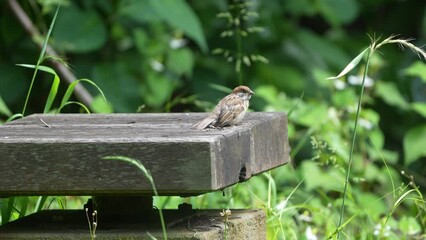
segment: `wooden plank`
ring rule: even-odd
[[[191,125],[206,116],[206,113],[136,114],[85,114],[31,115],[0,127],[0,196],[37,195],[153,195],[151,185],[139,170],[126,162],[102,160],[102,157],[116,155],[139,159],[152,174],[160,195],[195,195],[224,188],[252,176],[279,166],[288,162],[290,149],[288,144],[286,116],[282,113],[249,113],[239,126],[199,131],[191,129]]]

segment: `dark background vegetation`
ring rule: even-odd
[[[283,0],[252,1],[247,10],[258,14],[241,23],[241,28],[262,27],[263,31],[252,33],[242,39],[242,55],[263,55],[269,62],[255,61],[240,66],[244,85],[250,86],[256,93],[251,102],[251,110],[289,112],[289,135],[292,147],[293,167],[285,166],[252,180],[244,187],[233,187],[231,197],[225,201],[217,196],[206,195],[192,201],[200,207],[264,207],[273,221],[268,226],[270,236],[303,236],[309,239],[309,233],[323,238],[333,233],[337,224],[357,100],[360,86],[352,81],[362,77],[362,67],[354,69],[349,76],[338,81],[324,79],[336,75],[374,39],[383,39],[393,34],[404,39],[413,39],[412,43],[418,46],[426,45],[426,2],[410,0]],[[110,105],[102,104],[96,90],[86,86],[95,98],[92,108],[97,112],[173,112],[208,111],[226,92],[239,84],[235,66],[236,36],[222,37],[224,31],[233,30],[226,19],[217,17],[218,13],[227,12],[236,2],[221,0],[209,1],[153,0],[145,1],[119,0],[63,1],[49,43],[69,65],[77,78],[91,78],[104,92]],[[426,64],[409,50],[402,51],[397,45],[386,45],[372,58],[369,75],[372,85],[366,88],[351,178],[350,196],[346,216],[356,216],[348,224],[346,231],[348,235],[367,239],[381,234],[391,239],[407,236],[420,239],[426,228],[424,195],[426,184]],[[4,122],[11,114],[21,112],[32,75],[31,70],[15,66],[20,63],[35,64],[40,52],[37,44],[44,40],[30,37],[17,20],[6,1],[1,1],[0,6],[0,104],[0,117]],[[56,1],[18,1],[41,33],[47,33],[56,6]],[[40,74],[33,89],[27,113],[41,112],[51,83],[49,74]],[[211,53],[218,48],[231,51],[227,58]],[[157,200],[165,206],[171,207],[176,200]],[[63,112],[80,112],[79,107],[66,107]],[[400,196],[415,189],[404,197],[403,205],[397,204]],[[273,199],[267,193],[275,185]],[[60,88],[64,93],[67,83],[62,82]]]

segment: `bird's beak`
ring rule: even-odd
[[[252,95],[256,95],[255,94],[254,92],[250,90],[250,94]]]

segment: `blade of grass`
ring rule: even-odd
[[[2,205],[1,211],[2,219],[1,217],[2,221],[1,224],[3,225],[7,223],[11,220],[12,213],[14,209],[14,206],[16,198],[15,197],[12,197],[4,199],[0,200],[3,202]]]
[[[22,113],[18,113],[16,114],[15,114],[9,117],[6,121],[7,122],[5,123],[10,122],[18,118],[22,118],[23,117]]]
[[[58,12],[59,12],[60,4],[59,4],[56,10],[53,18],[48,31],[41,51],[34,71],[30,85],[26,98],[22,112],[22,116],[24,116],[29,99],[36,76],[39,68],[38,68],[41,63],[43,62],[46,50],[46,47],[52,31],[53,27],[55,23]]]
[[[117,160],[126,162],[131,164],[135,166],[141,170],[150,183],[154,192],[155,196],[159,196],[152,176],[150,173],[140,161],[132,158],[121,156],[105,156],[107,157],[103,157],[103,159],[108,160]],[[162,211],[159,207],[158,209],[161,223],[163,234],[163,239],[167,240],[167,234],[163,215]]]
[[[370,48],[371,47],[369,47],[365,49],[358,55],[343,69],[341,73],[334,77],[325,78],[328,80],[336,79],[341,77],[345,75],[358,65],[360,61],[361,61],[365,54]]]
[[[67,102],[58,109],[57,112],[60,113],[62,109],[66,106],[74,104],[78,105],[83,108],[86,112],[86,113],[90,114],[91,113],[88,107],[86,106],[82,103],[74,101],[69,101]]]
[[[29,197],[20,197],[19,199],[21,203],[20,202],[21,207],[19,213],[19,217],[17,218],[21,218],[25,216],[26,216],[29,200]]]
[[[364,70],[361,87],[361,90],[358,101],[356,113],[354,126],[352,136],[352,142],[350,150],[348,164],[344,186],[342,204],[341,204],[339,220],[338,226],[337,239],[341,239],[340,238],[341,229],[345,226],[342,226],[342,222],[344,217],[345,202],[347,195],[347,188],[348,188],[351,169],[357,134],[358,122],[361,110],[363,96],[364,94],[365,83],[366,75],[368,71],[369,67],[370,58],[374,51],[374,48],[371,47],[366,49],[371,49],[368,53]]]
[[[43,111],[43,113],[48,113],[50,110],[54,100],[57,94],[58,89],[60,81],[59,77],[56,72],[52,68],[44,66],[39,65],[21,64],[16,64],[19,66],[30,68],[35,68],[33,69],[39,70],[50,73],[55,76],[54,77],[53,82],[48,97],[46,101],[45,107]]]
[[[46,196],[39,196],[37,201],[35,209],[37,209],[34,211],[38,212],[41,211],[44,205],[47,200],[48,197]]]
[[[62,99],[61,104],[59,108],[58,112],[60,112],[59,110],[63,108],[66,104],[67,106],[68,101],[71,96],[72,92],[73,93],[76,86],[79,82],[86,82],[92,85],[98,90],[105,102],[107,101],[105,96],[102,90],[92,81],[88,79],[79,79],[70,84],[67,89]]]
[[[1,96],[0,94],[0,114],[2,114],[8,117],[9,117],[13,114],[12,113],[5,103],[2,97]]]

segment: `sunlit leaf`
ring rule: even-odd
[[[93,100],[91,104],[91,108],[94,112],[99,113],[112,113],[114,110],[113,105],[104,99],[101,95],[97,95]]]
[[[405,134],[403,142],[404,148],[404,164],[407,166],[414,162],[420,158],[426,156],[426,124],[423,124],[410,128],[406,134]]]
[[[399,228],[404,235],[407,236],[413,236],[421,232],[422,229],[418,221],[414,217],[410,216],[402,216],[401,220],[399,222]]]
[[[416,102],[417,103],[412,103],[411,105],[414,110],[421,115],[426,118],[426,103]]]
[[[401,94],[397,87],[395,83],[391,82],[377,82],[376,87],[376,93],[388,104],[392,106],[396,106],[405,109],[409,108],[409,104],[408,103]]]
[[[423,82],[425,82],[426,84],[426,65],[424,62],[420,61],[416,61],[407,68],[404,71],[405,74],[411,76],[416,76],[421,78]]]
[[[357,56],[343,69],[341,73],[334,77],[330,77],[326,79],[335,79],[340,78],[344,76],[354,68],[357,66],[364,56],[368,51],[370,49],[369,47],[364,50]]]
[[[169,52],[168,57],[166,64],[169,70],[179,75],[184,75],[190,77],[192,76],[192,72],[194,64],[194,58],[192,53],[193,52],[186,48],[183,48],[179,49],[173,50]]]
[[[151,0],[150,2],[157,14],[159,16],[164,19],[167,23],[182,30],[189,38],[193,39],[204,52],[208,52],[208,47],[200,21],[195,13],[186,1],[180,0]]]

